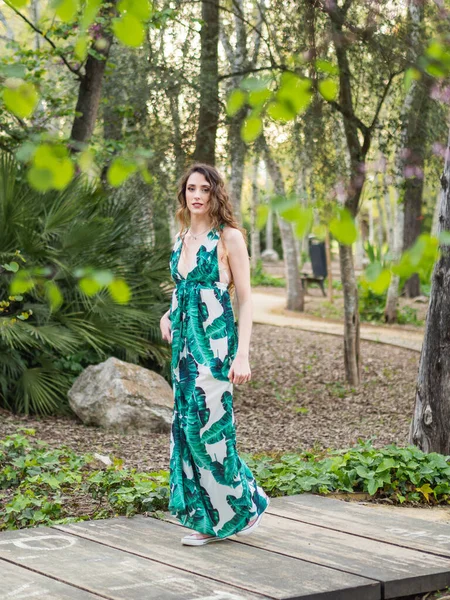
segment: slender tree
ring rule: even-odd
[[[297,251],[292,225],[284,219],[277,212],[277,220],[281,235],[285,266],[287,283],[287,308],[291,310],[304,311],[304,295],[299,270]],[[275,193],[283,198],[286,194],[285,186],[280,169],[271,152],[264,135],[261,135],[260,142],[267,169],[273,182]]]
[[[246,74],[256,69],[261,41],[261,31],[265,10],[265,1],[255,4],[258,16],[253,32],[251,48],[248,38],[244,4],[243,0],[235,0],[233,4],[234,16],[234,30],[229,32],[222,12],[220,32],[220,40],[225,52],[230,72],[222,75],[220,79],[224,81],[227,91],[238,88]],[[244,120],[248,113],[248,108],[244,107],[228,119],[228,134],[229,154],[231,165],[230,192],[235,214],[240,222],[242,222],[241,200],[245,161],[247,150],[247,145],[241,135],[241,130]],[[236,43],[231,42],[233,36]]]
[[[425,334],[420,359],[413,416],[410,427],[409,442],[416,445],[425,452],[438,452],[446,455],[450,454],[450,340],[449,336],[450,326],[450,246],[447,241],[441,244],[441,254],[433,270],[430,298],[426,322]],[[446,152],[444,171],[441,177],[441,188],[439,206],[438,233],[445,231],[450,233],[450,131],[449,133]]]
[[[219,107],[218,54],[219,26],[219,0],[202,0],[202,9],[201,46],[200,75],[200,105],[194,160],[215,165],[216,138],[219,115]]]

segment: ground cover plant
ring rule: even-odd
[[[99,466],[99,460],[92,454],[79,455],[66,446],[51,449],[46,443],[34,438],[34,429],[23,430],[0,440],[0,530],[4,530],[74,522],[79,520],[100,519],[122,515],[131,516],[138,513],[147,513],[157,517],[168,508],[169,488],[169,472],[165,470],[146,473],[124,467],[122,459],[113,457],[111,464]],[[346,449],[295,453],[273,453],[269,455],[241,455],[254,472],[258,482],[271,497],[310,492],[324,494],[340,491],[351,492],[367,492],[373,500],[388,498],[397,504],[448,504],[450,493],[450,458],[436,453],[425,454],[414,446],[398,447],[393,444],[376,450],[370,440],[364,441],[360,439],[355,447]]]

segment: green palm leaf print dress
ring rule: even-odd
[[[169,315],[172,335],[172,352],[171,371],[174,399],[170,441],[170,489],[169,510],[183,525],[199,532],[220,537],[227,537],[243,529],[251,519],[265,511],[268,505],[267,497],[262,488],[258,486],[250,469],[237,453],[235,422],[233,407],[233,385],[228,379],[229,369],[236,354],[238,338],[233,308],[227,284],[220,281],[217,244],[220,238],[218,229],[211,229],[196,254],[196,266],[184,278],[177,269],[182,247],[182,236],[177,237],[170,259],[171,276],[175,284]]]

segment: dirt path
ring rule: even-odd
[[[284,295],[263,293],[254,289],[252,294],[253,302],[253,314],[255,323],[295,328],[307,331],[339,336],[343,336],[343,322],[317,318],[285,309],[286,301]],[[398,327],[380,326],[361,324],[360,335],[361,339],[400,347],[420,352],[423,340],[423,332],[407,330]]]

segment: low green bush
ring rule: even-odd
[[[377,294],[367,287],[359,283],[358,287],[359,299],[359,309],[361,321],[385,323],[384,313],[386,304],[387,292],[381,294]],[[404,306],[397,311],[397,323],[402,324],[423,325],[423,321],[417,317],[417,309],[408,306]]]
[[[264,272],[262,260],[261,259],[257,261],[256,267],[252,269],[251,274],[251,286],[263,286],[284,287],[286,286],[286,282],[284,278],[275,277],[265,272]]]
[[[11,435],[0,441],[0,530],[15,529],[44,525],[50,525],[148,512],[157,517],[161,516],[160,511],[168,510],[169,490],[169,471],[165,470],[143,473],[124,468],[122,460],[114,458],[112,465],[99,469],[92,454],[79,455],[65,445],[55,450],[40,440],[32,440],[35,430],[22,428],[23,432]],[[365,492],[376,498],[388,498],[396,504],[411,503],[450,504],[450,457],[433,452],[426,454],[415,446],[401,447],[392,444],[380,449],[373,448],[372,440],[364,441],[359,438],[357,447],[339,450],[305,451],[298,453],[241,455],[253,472],[258,482],[271,497],[309,492],[323,494],[334,492]]]
[[[169,269],[170,245],[166,242],[157,245],[149,242],[149,221],[142,216],[142,196],[117,190],[105,192],[89,184],[83,177],[79,177],[62,191],[53,190],[41,193],[30,187],[24,178],[23,165],[0,151],[0,288],[0,406],[15,413],[36,414],[71,414],[66,394],[80,371],[90,365],[99,363],[113,356],[169,375],[169,347],[161,338],[159,320],[169,305],[171,284]],[[113,274],[120,286],[121,279],[125,281],[131,293],[129,303],[119,302],[110,295],[107,284]],[[20,272],[27,282],[27,271],[41,273],[42,284],[25,286],[25,291],[13,294],[12,283]],[[104,285],[88,277],[90,269],[99,272]],[[64,302],[53,305],[49,300],[55,297],[56,284]]]
[[[135,469],[124,469],[122,460],[114,459],[112,465],[97,469],[98,462],[91,454],[79,455],[65,445],[54,450],[42,441],[29,439],[35,434],[33,429],[24,429],[22,433],[11,435],[0,441],[0,530],[66,523],[89,519],[98,519],[122,515],[130,516],[137,513],[157,511],[168,507],[168,471],[158,471],[147,473],[137,473]],[[84,514],[87,509],[91,514]]]
[[[246,458],[247,465],[252,469],[260,484],[270,496],[290,495],[305,492],[324,494],[332,492],[365,492],[377,498],[389,498],[395,503],[411,502],[416,503],[449,503],[450,485],[450,456],[445,456],[435,452],[425,453],[415,446],[399,447],[393,444],[380,449],[374,448],[371,440],[365,441],[358,439],[358,445],[350,449],[330,450],[319,452],[288,453],[278,457],[271,457],[256,455]]]

